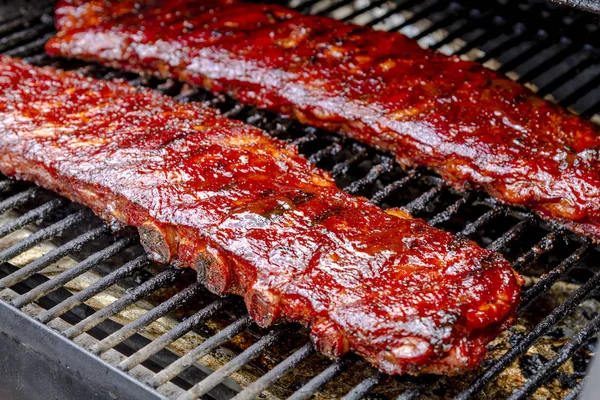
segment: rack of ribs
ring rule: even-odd
[[[136,88],[122,82],[99,81],[78,74],[31,66],[3,56],[0,60],[0,171],[8,176],[31,181],[85,205],[116,228],[127,224],[139,229],[141,241],[152,260],[196,269],[200,280],[214,293],[243,295],[251,316],[263,328],[280,321],[295,321],[308,327],[317,349],[334,358],[352,350],[388,374],[423,373],[456,374],[478,365],[485,353],[485,344],[513,321],[523,280],[500,255],[430,226],[420,219],[402,218],[386,212],[362,198],[352,196],[337,188],[328,174],[310,165],[293,146],[272,138],[259,129],[222,117],[217,111],[198,104],[181,104],[150,89]]]
[[[481,65],[420,48],[417,43],[398,33],[382,32],[320,16],[307,16],[280,6],[243,3],[237,0],[155,0],[115,2],[62,0],[57,7],[58,34],[46,46],[50,54],[96,61],[119,68],[174,78],[218,92],[225,92],[240,102],[296,118],[303,123],[335,131],[393,154],[402,165],[423,166],[435,171],[456,189],[481,189],[505,204],[529,208],[543,218],[596,241],[600,241],[600,132],[593,124],[537,96],[527,88]]]

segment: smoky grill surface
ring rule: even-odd
[[[580,238],[548,227],[523,211],[504,208],[477,194],[460,195],[445,187],[438,177],[419,170],[402,171],[391,157],[349,140],[304,126],[275,115],[240,106],[230,100],[172,82],[146,78],[81,63],[48,60],[41,47],[54,32],[50,6],[45,16],[0,21],[0,51],[37,63],[82,70],[101,79],[122,78],[135,84],[146,85],[185,101],[206,101],[233,117],[261,127],[283,139],[294,141],[311,161],[333,173],[339,186],[354,194],[362,194],[383,207],[404,206],[433,225],[460,233],[504,254],[516,269],[529,276],[518,325],[490,344],[491,359],[474,374],[458,378],[388,378],[367,367],[361,360],[350,358],[333,363],[316,355],[300,329],[288,326],[283,334],[266,332],[250,325],[242,305],[231,299],[216,299],[199,287],[192,276],[144,261],[134,237],[124,234],[115,238],[90,214],[47,193],[20,183],[3,181],[3,206],[5,223],[0,228],[2,235],[2,248],[2,275],[13,274],[0,280],[3,298],[89,349],[174,398],[203,380],[210,372],[238,357],[195,392],[214,386],[208,394],[216,398],[230,398],[257,379],[240,397],[249,399],[264,389],[263,396],[303,398],[318,391],[318,398],[342,397],[357,398],[367,393],[375,398],[432,398],[505,397],[524,398],[535,391],[534,398],[573,398],[581,389],[587,362],[594,352],[597,327],[598,249]],[[600,108],[598,97],[597,24],[591,15],[575,14],[541,4],[489,2],[472,7],[468,4],[414,1],[357,3],[309,1],[293,5],[304,11],[328,13],[337,18],[355,18],[355,22],[379,24],[380,29],[399,29],[426,45],[474,58],[523,82],[534,82],[543,96],[551,93],[556,101],[591,119]],[[166,350],[161,347],[183,335]],[[187,367],[204,354],[200,362]]]

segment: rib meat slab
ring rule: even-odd
[[[98,0],[91,2],[62,0],[57,9],[59,33],[46,47],[50,54],[98,61],[115,67],[172,77],[219,92],[225,92],[242,102],[294,117],[304,123],[336,131],[394,154],[403,165],[430,167],[458,189],[469,187],[480,188],[506,204],[528,207],[544,218],[558,223],[580,234],[600,241],[600,133],[592,124],[537,96],[527,88],[481,65],[420,48],[416,42],[396,33],[381,32],[319,16],[309,16],[275,5],[245,4],[235,0],[131,1],[108,3]]]
[[[511,322],[518,303],[521,279],[500,255],[427,225],[424,221],[393,216],[365,200],[339,190],[327,174],[310,165],[293,147],[268,136],[265,132],[221,116],[215,110],[195,104],[181,104],[151,90],[135,88],[121,82],[99,81],[76,74],[30,66],[8,58],[0,58],[0,170],[6,175],[35,182],[91,208],[99,216],[115,225],[130,225],[139,228],[142,243],[155,261],[195,268],[207,287],[217,294],[232,293],[244,296],[249,312],[259,325],[266,327],[281,319],[306,324],[318,349],[333,358],[354,350],[385,372],[393,374],[429,372],[453,374],[478,365],[485,352],[485,344]]]

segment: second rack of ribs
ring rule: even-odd
[[[241,102],[297,118],[304,123],[336,131],[391,153],[404,165],[430,167],[458,189],[466,187],[481,188],[503,203],[529,208],[545,219],[557,222],[580,234],[600,241],[600,134],[592,124],[539,97],[523,86],[481,65],[420,48],[417,43],[398,33],[382,32],[320,16],[308,16],[280,6],[244,3],[237,0],[179,1],[150,0],[117,2],[77,0],[58,2],[57,22],[60,32],[46,47],[51,54],[97,61],[120,68],[172,77],[219,92],[226,92]]]

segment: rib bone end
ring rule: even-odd
[[[231,292],[233,279],[233,273],[229,261],[219,254],[217,250],[208,247],[207,250],[200,255],[198,257],[196,264],[198,279],[200,281],[213,293],[221,295]]]
[[[177,235],[176,230],[169,226],[163,226],[153,221],[148,221],[138,228],[141,243],[151,259],[161,263],[170,263],[175,257],[177,253]]]
[[[281,314],[280,311],[280,297],[268,291],[264,290],[251,289],[246,293],[244,300],[250,315],[260,327],[266,328],[272,325],[279,320]]]
[[[317,349],[324,354],[332,358],[337,359],[349,351],[350,347],[348,341],[339,329],[333,322],[322,319],[318,319],[312,324],[311,337]]]

